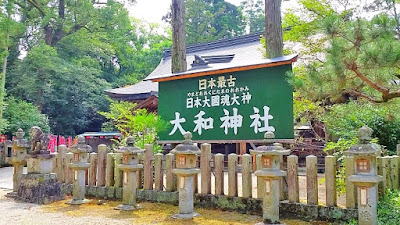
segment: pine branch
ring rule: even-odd
[[[385,101],[381,100],[378,100],[374,98],[373,97],[366,94],[360,92],[356,90],[353,90],[349,92],[351,94],[359,97],[364,98],[372,102],[377,103],[381,103]]]
[[[38,10],[40,13],[43,18],[46,14],[45,11],[44,11],[36,0],[28,0],[29,3],[37,9],[38,9]]]
[[[350,64],[350,63],[345,62],[345,66],[346,65],[348,69],[352,70],[355,74],[369,86],[374,89],[380,92],[384,95],[385,95],[389,94],[389,90],[387,88],[383,87],[376,83],[371,80],[358,70],[358,67],[356,63],[354,62]]]

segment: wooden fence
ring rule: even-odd
[[[296,154],[281,158],[281,169],[287,171],[287,176],[281,180],[280,199],[295,203],[300,202],[315,205],[336,206],[350,208],[355,208],[357,203],[356,196],[356,190],[353,184],[345,179],[341,172],[342,166],[333,155],[325,157],[324,173],[318,173],[321,168],[317,163],[317,156],[307,156],[305,165],[300,165]],[[237,196],[247,198],[257,198],[263,189],[263,183],[254,174],[255,170],[261,167],[261,157],[254,158],[248,154],[240,155],[230,154],[226,157],[222,154],[211,154],[211,145],[204,143],[201,147],[202,153],[197,162],[201,171],[195,180],[195,193],[219,195]],[[143,170],[138,172],[138,188],[148,190],[152,189],[162,191],[172,192],[177,190],[177,180],[172,171],[175,166],[175,159],[173,154],[153,154],[152,145],[145,145],[145,152],[141,157],[141,162],[144,166]],[[122,153],[108,153],[106,145],[99,145],[97,153],[90,153],[88,159],[91,165],[87,172],[87,185],[92,186],[122,187],[122,173],[117,166],[122,163]],[[399,189],[399,156],[386,156],[378,158],[378,173],[384,177],[384,182],[380,183],[379,188],[380,196],[384,193],[386,189]],[[53,172],[57,174],[59,181],[63,183],[72,183],[73,175],[72,169],[68,166],[73,157],[65,145],[60,145],[55,155]],[[345,168],[345,176],[348,177],[354,173],[354,158],[346,157],[344,161]],[[345,201],[338,205],[338,185],[346,185]]]

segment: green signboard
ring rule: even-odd
[[[169,127],[159,134],[161,141],[171,141],[182,140],[182,134],[186,131],[192,132],[194,140],[256,140],[263,139],[264,132],[273,131],[277,139],[293,139],[293,105],[292,88],[287,82],[285,73],[291,70],[291,64],[273,67],[215,75],[159,82],[159,95],[158,112],[162,119],[169,122]]]

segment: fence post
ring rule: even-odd
[[[58,170],[59,166],[59,156],[58,158],[59,153],[57,152],[52,153],[50,154],[53,155],[52,161],[53,159],[52,168],[52,173],[56,173],[58,178],[59,168]]]
[[[97,153],[93,153],[95,152],[89,154],[89,161],[91,165],[90,166],[88,170],[89,170],[89,186],[96,186],[97,174]]]
[[[214,156],[215,172],[215,195],[223,195],[224,193],[224,155],[219,153]]]
[[[228,195],[232,197],[238,196],[237,179],[237,172],[238,156],[235,154],[233,153],[228,155],[228,186],[229,184],[228,191]]]
[[[294,155],[291,155],[287,157],[287,163],[288,191],[288,196],[289,202],[294,203],[298,203],[299,201],[299,190],[298,171],[298,156]]]
[[[211,194],[211,168],[210,164],[211,158],[211,144],[202,144],[201,147],[200,165],[201,175],[201,194]]]
[[[396,190],[397,189],[399,189],[399,156],[392,156],[390,162],[391,173],[391,178],[392,188]]]
[[[336,192],[336,157],[331,155],[325,157],[325,171],[326,197],[326,206],[330,207],[331,206],[336,206],[337,203],[336,198],[337,193]]]
[[[316,205],[318,204],[318,188],[317,167],[317,157],[313,155],[310,155],[306,157],[306,171],[307,191],[307,204]]]
[[[158,153],[156,154],[155,155],[155,163],[154,170],[155,178],[154,176],[155,186],[155,190],[159,190],[162,191],[163,189],[163,169],[162,164],[163,154],[159,153]]]
[[[73,157],[73,153],[70,152],[66,154],[66,160],[67,170],[66,168],[67,174],[65,183],[72,184],[73,180],[73,173],[74,173],[72,168],[70,167],[70,163],[72,163]]]
[[[106,156],[106,173],[105,186],[110,187],[114,185],[114,153],[108,153]]]
[[[153,168],[152,164],[153,154],[153,145],[149,144],[147,144],[143,147],[145,148],[144,159],[144,188],[145,190],[149,190],[153,189]]]
[[[257,197],[258,199],[262,199],[263,194],[265,189],[264,187],[264,183],[265,183],[261,177],[257,177]],[[261,170],[262,168],[261,160],[262,156],[260,155],[256,155],[256,170]]]
[[[243,154],[242,157],[242,194],[244,198],[251,198],[252,196],[252,156],[249,154]]]
[[[381,163],[382,161],[381,168],[381,174],[383,177],[383,187],[384,191],[383,193],[385,192],[387,188],[390,188],[390,184],[389,167],[389,156],[385,156],[381,158]]]
[[[122,153],[114,153],[115,166],[114,169],[115,178],[114,183],[114,187],[118,188],[121,187],[122,187],[123,173],[123,171],[118,168],[118,165],[122,164]]]
[[[105,184],[105,174],[106,164],[107,150],[107,146],[103,144],[99,144],[101,145],[98,145],[98,168],[97,185],[98,187],[106,185]]]
[[[378,184],[379,195],[382,196],[384,196],[386,192],[387,184],[387,175],[388,171],[387,169],[389,162],[387,158],[385,157],[377,157],[378,167],[378,175],[380,175],[383,177],[383,181]]]
[[[173,166],[174,154],[170,153],[166,154],[165,164],[166,170],[166,190],[167,192],[171,192],[175,190],[174,184],[176,183],[176,180],[172,171],[173,170]]]
[[[65,181],[64,174],[64,159],[66,152],[66,146],[64,145],[60,145],[58,149],[58,153],[56,157],[58,158],[58,164],[57,179],[62,183],[66,182]]]
[[[354,164],[355,166],[354,157],[352,156],[346,156],[345,159],[345,176],[346,196],[346,208],[354,208],[356,207],[357,191],[353,183],[348,180],[348,179],[352,174],[353,176],[355,171]]]
[[[397,144],[397,155],[400,156],[400,144]]]

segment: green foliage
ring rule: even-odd
[[[186,10],[185,17],[185,26],[187,35],[186,42],[188,44],[193,44],[213,41],[224,38],[229,38],[245,34],[247,24],[241,8],[234,5],[223,0],[185,0],[185,6]],[[172,14],[171,10],[162,18],[167,22],[171,23]]]
[[[303,95],[313,100],[326,101],[337,103],[345,102],[350,98],[363,98],[372,102],[387,102],[400,96],[400,86],[392,84],[397,78],[400,62],[400,43],[398,39],[399,23],[398,18],[391,16],[397,14],[396,7],[378,7],[381,13],[371,18],[362,18],[363,13],[357,12],[356,7],[345,10],[339,7],[335,8],[335,4],[352,4],[348,1],[335,2],[333,1],[301,0],[303,8],[303,14],[293,12],[286,15],[284,19],[284,26],[288,26],[292,29],[285,33],[285,40],[301,42],[303,46],[302,55],[313,58],[303,65],[304,73],[300,70],[300,74],[294,73],[294,79],[299,79],[305,82],[294,81],[296,89],[301,91]],[[366,9],[376,6],[376,2],[367,4]]]
[[[394,154],[396,151],[396,146],[400,139],[400,135],[398,131],[400,130],[400,116],[396,114],[400,108],[400,104],[398,101],[385,104],[375,104],[367,102],[353,101],[346,104],[335,105],[327,108],[327,112],[323,119],[329,129],[330,134],[340,138],[338,142],[327,143],[326,150],[331,150],[335,148],[342,150],[346,150],[355,143],[358,129],[363,126],[367,125],[374,130],[373,137],[377,138],[379,144],[386,146],[390,154]]]
[[[108,119],[110,123],[108,127],[112,124],[115,128],[119,130],[124,137],[131,136],[135,137],[135,144],[143,148],[145,144],[151,144],[155,145],[156,152],[159,148],[155,143],[157,136],[157,132],[164,130],[167,126],[167,123],[159,118],[156,114],[152,113],[148,113],[146,109],[140,109],[134,110],[137,104],[129,102],[120,102],[109,100],[111,101],[110,108],[110,112],[98,112],[102,115]]]
[[[7,122],[7,126],[5,130],[5,134],[10,138],[20,127],[25,131],[26,135],[32,126],[39,126],[43,132],[50,133],[49,121],[46,115],[40,113],[40,111],[32,104],[25,101],[19,100],[9,97],[6,102],[7,107],[4,113],[4,118]]]
[[[164,35],[157,34],[157,26],[144,24],[140,21],[129,18],[129,14],[122,1],[110,0],[103,3],[89,0],[75,1],[56,1],[50,4],[47,0],[28,1],[22,0],[10,0],[11,4],[17,9],[21,24],[25,25],[21,35],[14,37],[15,45],[11,52],[16,52],[10,59],[7,76],[7,88],[9,95],[32,103],[37,106],[40,111],[48,116],[52,130],[55,134],[73,135],[88,131],[96,131],[100,130],[105,117],[98,115],[97,111],[107,111],[109,102],[105,99],[104,90],[119,86],[136,83],[151,72],[158,64],[162,56],[162,48],[170,46],[171,41]],[[24,58],[18,58],[18,47],[23,49],[29,54]],[[0,28],[0,55],[3,41],[2,31]]]
[[[383,225],[387,225],[392,224],[394,225],[399,223],[400,219],[400,193],[399,191],[395,191],[387,190],[383,199],[380,200],[378,204],[378,224]]]
[[[264,0],[258,0],[256,1],[242,1],[240,7],[246,18],[248,27],[250,33],[259,32],[264,32],[265,28],[265,7]]]

